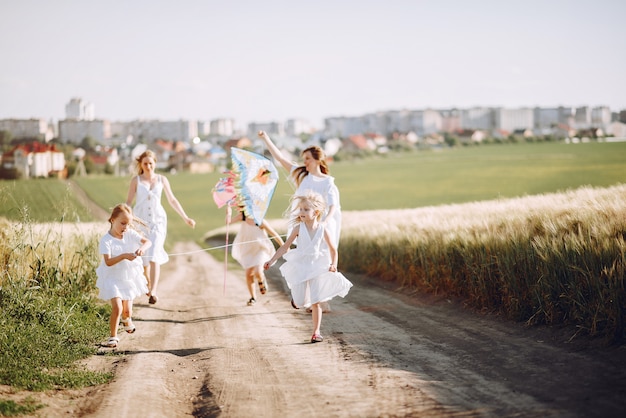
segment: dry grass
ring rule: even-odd
[[[626,295],[624,288],[624,275],[626,268],[626,185],[598,189],[586,187],[562,193],[416,209],[357,212],[345,213],[342,236],[340,268],[379,277],[418,290],[462,297],[474,307],[502,313],[509,317],[530,323],[572,324],[588,335],[602,335],[613,341],[624,339]]]

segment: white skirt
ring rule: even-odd
[[[327,272],[311,279],[295,284],[291,284],[291,293],[294,303],[299,307],[308,307],[313,304],[328,301],[337,296],[341,297],[345,297],[353,285],[344,275],[338,272]]]
[[[148,293],[147,280],[144,275],[144,271],[141,257],[138,257],[133,260],[123,260],[112,266],[106,266],[103,261],[96,270],[97,278],[96,286],[99,288],[99,299],[108,300],[118,297],[124,300],[132,300],[144,294]]]

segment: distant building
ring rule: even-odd
[[[284,127],[282,123],[278,122],[256,123],[248,123],[248,136],[256,139],[258,131],[262,130],[266,132],[271,136],[284,136],[285,132]]]
[[[235,128],[235,124],[234,119],[223,118],[211,120],[210,125],[210,135],[225,136],[227,137],[230,136],[234,133]]]
[[[518,108],[514,109],[502,108],[494,109],[494,124],[495,129],[505,130],[513,132],[520,129],[531,128],[534,126],[534,113],[533,109],[527,108]]]
[[[65,110],[66,115],[66,119],[85,120],[95,120],[94,104],[83,101],[81,98],[72,98],[66,105]]]
[[[111,137],[111,123],[107,120],[88,120],[67,119],[59,121],[59,140],[65,143],[80,144],[88,136],[100,144],[106,144]]]
[[[0,120],[0,131],[4,131],[11,132],[12,137],[15,139],[26,138],[33,139],[37,139],[41,141],[47,142],[54,138],[55,134],[53,124],[49,123],[43,119],[33,119],[6,119]]]
[[[285,131],[286,135],[293,136],[298,136],[302,134],[311,134],[314,130],[310,123],[308,121],[301,119],[287,119],[285,126]]]
[[[55,144],[47,144],[39,142],[33,142],[26,144],[21,144],[16,146],[8,152],[2,155],[2,172],[12,171],[16,172],[18,177],[28,178],[58,176],[63,175],[65,170],[65,158],[63,153],[57,150]]]

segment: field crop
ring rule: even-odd
[[[349,219],[344,219],[339,267],[345,271],[360,272],[392,282],[408,289],[458,297],[474,308],[498,313],[529,324],[567,324],[577,328],[577,332],[592,336],[601,336],[612,342],[622,342],[626,337],[626,184],[596,190],[585,187],[563,193],[539,195],[510,199],[402,210],[351,212]]]

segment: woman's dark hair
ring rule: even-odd
[[[307,152],[310,152],[312,157],[316,160],[320,162],[320,169],[323,174],[330,174],[330,171],[326,162],[325,158],[325,154],[323,150],[318,146],[311,146],[302,151],[301,155],[303,155]],[[299,186],[305,177],[309,174],[306,169],[304,165],[298,167],[293,171],[292,175],[297,186]]]

